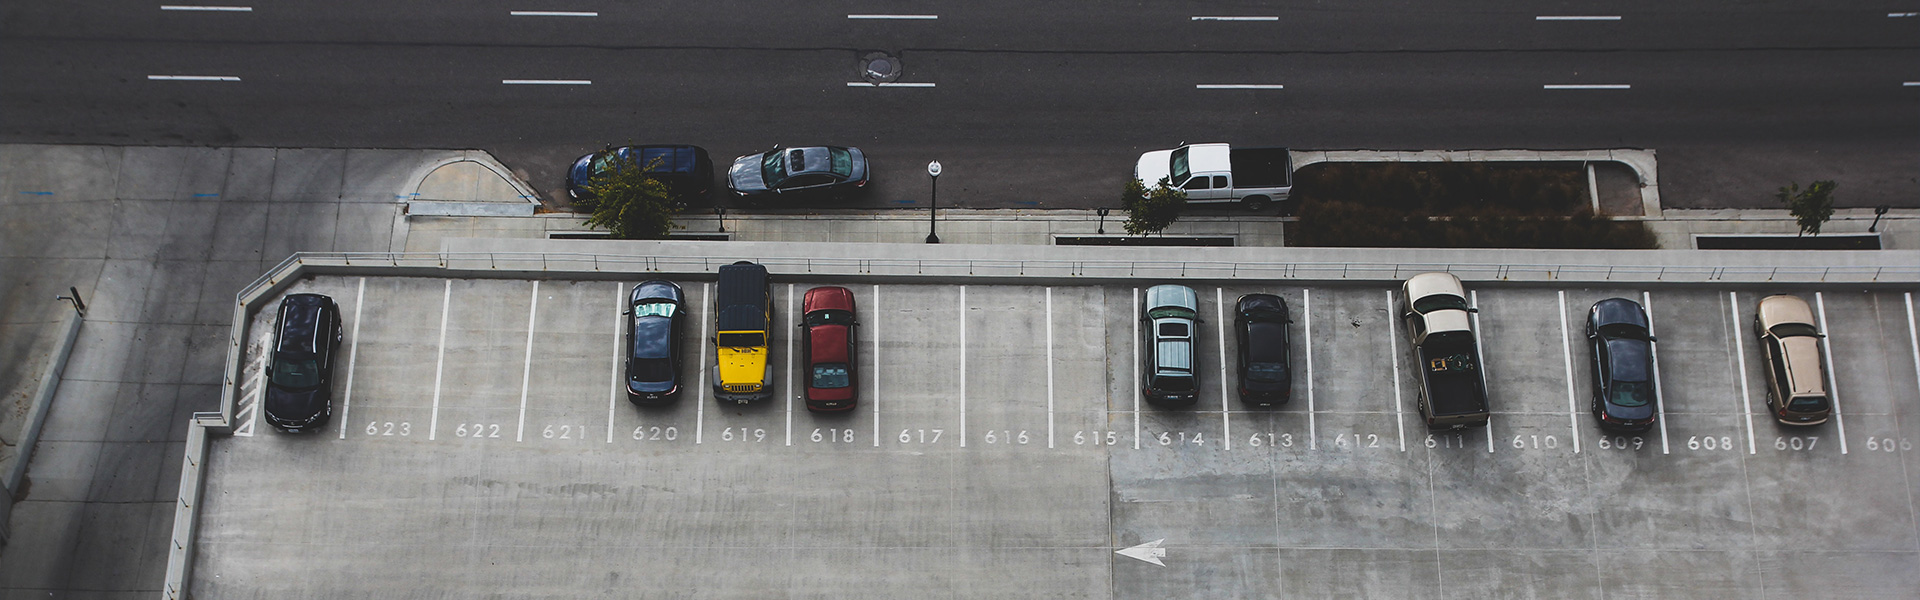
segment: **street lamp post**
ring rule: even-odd
[[[926,168],[932,182],[931,189],[929,221],[930,231],[924,242],[931,244],[937,244],[941,241],[937,235],[937,223],[936,219],[937,203],[937,181],[942,171],[942,167],[939,161],[931,161]]]
[[[1883,215],[1889,212],[1891,207],[1890,205],[1880,205],[1876,207],[1874,212],[1875,218],[1868,231],[1871,233],[1877,233],[1877,225],[1880,221]]]

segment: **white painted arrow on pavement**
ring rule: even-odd
[[[1163,567],[1165,566],[1161,559],[1167,555],[1167,550],[1159,546],[1164,540],[1164,538],[1116,551],[1117,554]]]

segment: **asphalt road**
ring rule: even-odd
[[[1905,7],[1832,9],[1823,3],[1475,2],[1439,6],[1411,2],[1048,4],[1006,2],[809,3],[723,2],[648,4],[516,0],[411,5],[353,0],[220,11],[162,10],[159,3],[9,4],[0,17],[0,142],[314,147],[481,148],[491,151],[552,198],[570,159],[607,143],[695,143],[722,161],[777,144],[859,145],[874,159],[875,184],[854,204],[875,207],[925,206],[929,159],[945,164],[940,204],[987,207],[1088,207],[1110,205],[1137,153],[1188,140],[1317,149],[1652,148],[1660,152],[1663,199],[1668,207],[1773,207],[1772,189],[1789,181],[1838,180],[1841,206],[1920,205],[1920,68],[1920,17],[1897,16]],[[934,87],[857,88],[859,58],[872,51],[900,57],[905,81]],[[591,81],[572,85],[506,85],[510,79]],[[1214,84],[1280,85],[1283,89],[1199,89]],[[1625,85],[1627,89],[1545,89],[1550,85]],[[589,16],[515,16],[514,11],[593,13]],[[154,80],[152,76],[226,77],[225,81]],[[873,14],[935,16],[913,19],[848,18]]]

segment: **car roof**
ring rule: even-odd
[[[667,358],[671,351],[672,323],[669,318],[654,316],[639,319],[634,323],[632,344],[635,357],[647,359]]]
[[[1614,380],[1623,381],[1647,381],[1651,379],[1650,366],[1650,344],[1644,340],[1634,339],[1613,339],[1606,343],[1611,359],[1609,369]]]
[[[1208,144],[1193,144],[1188,146],[1188,156],[1189,164],[1208,169],[1209,173],[1220,166],[1230,166],[1230,160],[1231,152],[1229,144],[1221,143],[1210,143]]]
[[[1820,358],[1817,338],[1808,336],[1795,336],[1780,339],[1790,382],[1788,381],[1791,396],[1825,395],[1825,385],[1820,368]]]
[[[1644,329],[1648,326],[1646,315],[1640,304],[1631,300],[1622,298],[1610,298],[1597,302],[1593,308],[1598,325],[1623,324],[1630,324],[1638,326]]]
[[[1774,326],[1783,323],[1813,324],[1813,313],[1806,301],[1797,296],[1789,295],[1774,295],[1762,299],[1759,304],[1758,315],[1764,329],[1770,329]]]
[[[1155,360],[1156,372],[1167,370],[1181,371],[1190,374],[1192,369],[1191,358],[1192,354],[1190,341],[1183,339],[1157,342]]]
[[[824,146],[785,148],[780,150],[784,160],[788,161],[787,166],[787,177],[810,174],[831,174],[832,161],[831,156],[832,150],[846,150],[843,148]],[[801,156],[797,169],[793,161],[793,156],[797,151]]]
[[[813,326],[809,330],[809,359],[812,363],[835,362],[851,362],[847,355],[849,327],[836,324],[832,325]]]
[[[1177,285],[1158,285],[1148,288],[1146,295],[1146,305],[1148,309],[1166,306],[1170,306],[1186,308],[1197,312],[1197,293],[1189,287]]]
[[[1409,301],[1437,294],[1446,294],[1465,297],[1465,291],[1459,279],[1450,273],[1438,272],[1416,275],[1405,282],[1404,289]]]
[[[1426,314],[1425,319],[1429,327],[1429,331],[1462,331],[1470,329],[1469,312],[1458,310],[1441,310]]]
[[[280,328],[276,342],[276,351],[311,353],[317,352],[317,341],[321,333],[320,315],[326,305],[331,303],[330,297],[314,294],[292,294],[283,298]]]
[[[810,312],[818,310],[843,310],[850,311],[854,310],[854,300],[852,292],[846,288],[835,286],[824,286],[810,289],[805,293],[803,303],[803,312]]]

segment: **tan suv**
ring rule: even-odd
[[[1767,384],[1767,403],[1769,411],[1780,423],[1788,425],[1817,425],[1826,422],[1831,412],[1831,402],[1827,393],[1820,349],[1822,335],[1814,324],[1812,310],[1802,298],[1789,295],[1773,295],[1760,300],[1755,321],[1755,332],[1761,346]]]

